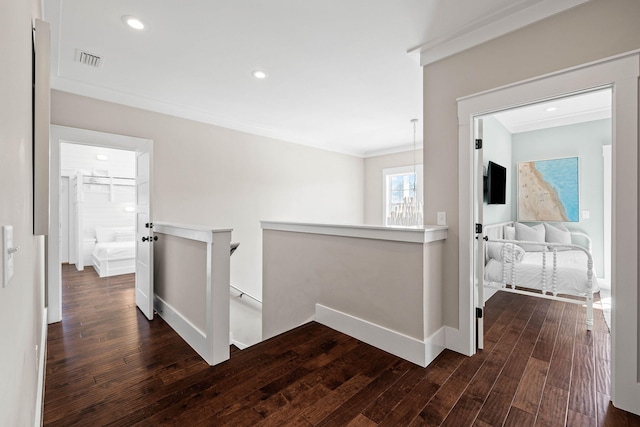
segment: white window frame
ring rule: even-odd
[[[383,189],[383,194],[382,201],[383,199],[382,214],[382,224],[387,225],[387,219],[390,214],[389,208],[390,206],[390,177],[400,175],[414,174],[414,165],[407,165],[409,166],[404,166],[382,169],[383,179],[382,187]],[[416,182],[416,189],[417,201],[423,203],[423,164],[415,164]]]

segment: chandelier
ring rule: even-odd
[[[411,122],[413,125],[413,181],[410,188],[410,193],[413,196],[405,196],[400,204],[395,206],[388,219],[388,225],[405,226],[423,226],[423,203],[418,200],[417,187],[416,158],[416,124],[419,119],[412,119]]]

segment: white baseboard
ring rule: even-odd
[[[206,336],[207,335],[194,325],[179,312],[160,297],[154,294],[154,309],[163,320],[173,329],[209,364],[213,363],[212,358],[207,350],[208,346]]]
[[[445,328],[440,329],[424,341],[414,338],[373,323],[316,303],[316,321],[324,325],[341,332],[416,364],[425,367],[435,359],[445,348]]]
[[[244,350],[246,348],[250,346],[250,345],[243,343],[234,339],[233,336],[233,332],[230,332],[229,335],[229,343],[230,345],[234,345],[240,349],[240,350]]]
[[[35,409],[34,426],[38,427],[42,425],[43,421],[44,391],[46,373],[47,339],[48,327],[47,308],[45,307],[42,313],[42,318],[40,342],[37,357],[38,374],[37,382]]]
[[[243,350],[249,347],[250,345],[243,343],[240,342],[236,340],[232,340],[231,344],[235,345],[237,347],[241,350]]]
[[[448,326],[444,326],[444,343],[446,348],[451,350],[462,354],[467,356],[471,356],[470,350],[468,342],[468,337],[462,334],[459,329],[453,328]]]

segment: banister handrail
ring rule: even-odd
[[[262,302],[261,300],[242,290],[233,285],[230,284],[230,287],[240,293],[239,298],[242,298],[243,295],[245,295],[259,303],[262,304]]]

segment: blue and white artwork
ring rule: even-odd
[[[565,158],[518,163],[518,221],[542,221],[579,222],[579,182],[578,157]]]

